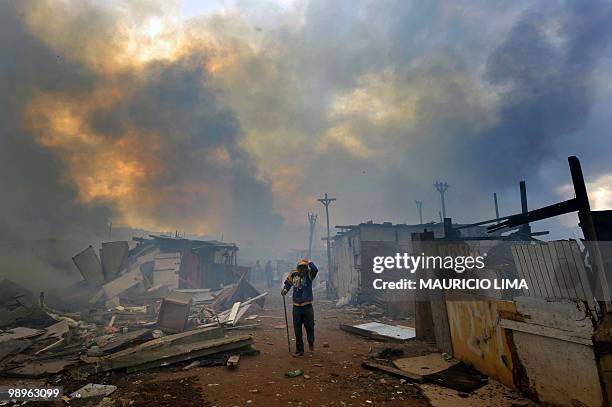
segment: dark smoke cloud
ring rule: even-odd
[[[85,92],[95,84],[96,77],[82,67],[65,61],[28,32],[23,25],[17,2],[1,2],[0,9],[0,90],[3,96],[0,101],[0,188],[2,195],[0,202],[0,277],[12,277],[37,285],[53,274],[56,283],[64,282],[70,268],[70,256],[84,244],[79,239],[92,239],[105,231],[110,212],[107,208],[92,206],[85,207],[75,203],[76,193],[72,186],[64,181],[62,164],[50,152],[39,146],[23,128],[21,120],[23,107],[30,97],[40,90],[62,93]]]
[[[554,148],[563,138],[572,136],[585,125],[598,90],[594,74],[596,68],[608,51],[612,34],[612,3],[595,1],[591,2],[570,2],[554,5],[546,3],[523,14],[501,43],[488,58],[485,77],[493,85],[502,87],[501,95],[500,118],[498,125],[487,131],[473,148],[473,161],[479,162],[485,181],[500,184],[516,181],[516,174],[527,174],[537,170],[540,165],[553,154]]]
[[[337,204],[337,223],[352,223],[369,219],[415,222],[414,199],[426,200],[426,219],[438,220],[439,198],[431,185],[438,178],[447,179],[452,185],[447,197],[449,214],[459,221],[475,221],[493,217],[490,194],[495,191],[502,194],[502,204],[507,214],[519,211],[517,183],[527,177],[533,205],[543,205],[559,199],[555,189],[567,182],[566,155],[575,152],[561,149],[565,140],[582,136],[581,131],[588,123],[593,104],[601,97],[601,66],[608,59],[612,16],[609,2],[486,3],[478,2],[408,2],[358,3],[310,1],[303,14],[303,25],[297,30],[291,24],[271,34],[283,51],[277,70],[291,72],[302,79],[298,84],[289,81],[282,91],[271,89],[274,95],[292,88],[297,98],[281,98],[278,108],[293,120],[287,126],[299,134],[307,128],[311,136],[304,146],[316,151],[303,162],[304,181],[300,183],[302,190],[314,194],[333,191],[340,199]],[[390,120],[374,123],[367,118],[367,108],[376,109],[376,93],[387,81],[399,95],[391,104],[397,104],[415,94],[415,118],[397,122]],[[345,114],[343,118],[329,118],[330,106],[338,95],[350,94],[362,86],[369,97],[366,108]],[[314,148],[328,129],[339,123],[347,123],[351,135],[361,142],[348,148],[333,146],[319,152]],[[559,172],[541,177],[540,171],[552,160],[560,161]],[[367,74],[385,78],[378,83],[365,87],[359,83]],[[610,149],[609,142],[594,149]],[[596,134],[587,140],[602,141]],[[369,149],[375,151],[371,156],[363,153]],[[392,73],[387,77],[381,74],[385,70]],[[600,168],[610,170],[603,162]]]
[[[180,59],[170,62],[152,62],[138,75],[142,84],[110,109],[95,111],[93,120],[97,129],[109,137],[120,136],[131,129],[159,134],[156,158],[163,164],[163,173],[145,181],[144,189],[161,195],[159,203],[150,208],[152,218],[165,220],[180,230],[189,230],[195,222],[215,221],[218,233],[225,233],[226,237],[243,240],[252,239],[268,240],[275,234],[283,220],[272,212],[272,195],[265,183],[256,179],[257,169],[239,143],[243,132],[235,114],[229,109],[221,105],[219,94],[223,92],[213,85],[205,68],[207,59],[201,54],[190,54]],[[223,161],[211,160],[208,155],[212,151],[222,151]],[[190,192],[199,185],[206,185],[206,190],[200,193]],[[137,196],[133,203],[138,206]]]
[[[86,120],[93,129],[111,142],[126,131],[155,132],[158,144],[154,158],[163,166],[159,177],[148,179],[143,188],[150,190],[156,204],[141,209],[145,215],[178,230],[194,233],[193,224],[209,221],[223,227],[215,230],[215,237],[222,233],[231,238],[273,236],[282,219],[273,213],[271,193],[264,182],[256,180],[257,169],[237,143],[241,134],[240,124],[230,109],[221,106],[216,95],[219,91],[207,81],[203,55],[189,56],[170,63],[151,63],[141,72],[123,70],[118,78],[109,78],[85,65],[72,55],[62,55],[32,33],[25,21],[29,8],[43,3],[37,2],[1,2],[0,7],[0,89],[3,95],[0,101],[0,187],[3,192],[0,204],[0,278],[9,277],[37,288],[65,284],[76,276],[70,257],[88,245],[107,239],[109,221],[120,217],[111,202],[80,202],[64,156],[37,143],[24,114],[27,104],[40,94],[49,94],[58,99],[87,98],[100,88],[122,81],[133,91],[111,108],[95,109]],[[83,33],[84,46],[69,48],[69,52],[92,52],[87,45],[107,53],[114,45],[111,36],[117,27],[112,15],[82,2],[83,11],[68,29],[76,34]],[[221,146],[228,155],[228,167],[213,166],[205,154]],[[203,193],[193,192],[201,182],[208,188]],[[151,196],[133,197],[133,205]],[[119,238],[129,238],[129,229],[122,232]],[[150,147],[143,137],[143,152]],[[217,211],[211,214],[210,205]]]

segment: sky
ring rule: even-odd
[[[316,199],[326,193],[338,199],[331,206],[332,226],[368,222],[418,223],[415,200],[422,200],[425,221],[438,220],[440,202],[432,183],[438,180],[448,181],[447,215],[464,224],[494,217],[492,192],[499,194],[501,215],[520,212],[518,182],[526,179],[531,209],[572,197],[567,157],[575,154],[581,159],[594,209],[612,208],[611,124],[612,80],[612,3],[600,1],[412,1],[236,0],[162,2],[124,1],[27,0],[0,3],[0,86],[1,186],[7,197],[0,205],[4,257],[18,257],[11,249],[49,240],[72,241],[71,247],[107,237],[108,225],[152,231],[173,231],[234,241],[243,247],[265,247],[280,251],[307,245],[307,212],[324,213]],[[571,237],[579,232],[576,217],[571,215],[534,225],[534,230],[550,230],[553,237]],[[39,247],[35,257],[47,265],[48,252]]]

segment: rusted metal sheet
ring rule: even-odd
[[[475,367],[480,371],[510,387],[516,388],[513,377],[513,363],[511,349],[504,329],[499,324],[499,313],[516,313],[515,304],[511,301],[481,300],[472,301],[447,301],[447,310],[451,333],[452,343],[455,358]]]

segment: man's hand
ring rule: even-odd
[[[281,295],[284,296],[288,293],[288,290],[284,289],[281,291]]]

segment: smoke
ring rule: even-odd
[[[33,286],[62,285],[75,273],[70,258],[80,249],[106,238],[110,220],[116,226],[139,227],[151,230],[173,230],[217,237],[223,233],[231,238],[268,238],[274,235],[282,219],[272,211],[272,196],[266,182],[259,179],[257,169],[249,156],[238,143],[242,130],[231,108],[223,106],[217,95],[223,92],[208,79],[206,52],[189,52],[171,59],[133,60],[122,54],[125,36],[119,28],[124,21],[118,11],[101,9],[91,4],[58,5],[59,12],[45,2],[9,3],[0,4],[0,46],[3,56],[0,66],[0,87],[4,96],[0,102],[2,175],[0,179],[3,195],[0,210],[2,274]]]
[[[520,179],[529,179],[531,201],[547,203],[556,198],[555,187],[567,181],[565,154],[572,154],[561,149],[564,139],[582,136],[581,131],[588,123],[593,106],[609,88],[610,78],[604,67],[608,62],[612,16],[609,2],[492,3],[488,2],[327,2],[311,1],[300,4],[298,15],[280,27],[270,24],[261,34],[265,52],[253,52],[225,76],[233,103],[247,131],[247,140],[263,171],[280,190],[293,186],[305,199],[283,202],[282,209],[286,219],[302,219],[295,215],[314,207],[315,197],[327,191],[340,199],[334,206],[334,224],[353,223],[373,219],[377,221],[414,222],[418,219],[413,200],[424,200],[426,220],[438,220],[439,199],[432,185],[436,179],[445,179],[452,185],[447,195],[448,213],[457,221],[476,221],[494,217],[491,192],[501,193],[504,213],[514,213],[520,209],[516,187]],[[560,162],[560,172],[543,178],[539,170],[552,160]],[[240,79],[269,86],[250,86]]]
[[[446,211],[457,221],[475,221],[492,217],[491,192],[501,193],[502,214],[507,193],[523,177],[537,187],[529,199],[546,202],[567,179],[565,173],[540,172],[554,160],[565,162],[563,142],[580,136],[591,120],[592,106],[610,94],[609,53],[612,12],[609,2],[489,2],[329,1],[312,0],[281,3],[270,1],[263,4],[247,1],[188,19],[181,18],[175,6],[152,2],[118,6],[91,2],[57,2],[35,1],[1,4],[0,31],[0,88],[7,97],[0,100],[2,189],[9,192],[0,207],[4,243],[64,239],[82,243],[101,239],[112,219],[113,225],[150,230],[175,230],[278,248],[303,247],[307,238],[306,212],[323,209],[315,200],[326,192],[339,199],[331,205],[332,225],[367,221],[416,222],[415,198],[424,201],[425,221],[438,219],[438,198],[431,184],[438,178],[450,182]],[[55,253],[39,258],[41,266],[63,271],[64,265],[49,266]]]
[[[84,243],[76,240],[91,238],[104,230],[111,211],[101,206],[93,205],[85,207],[76,203],[77,193],[72,185],[65,181],[62,163],[49,151],[35,142],[24,127],[21,119],[24,106],[37,92],[48,91],[60,94],[85,91],[95,83],[95,77],[78,65],[65,62],[26,30],[21,21],[20,10],[16,9],[14,2],[3,2],[0,6],[0,48],[4,56],[0,60],[0,88],[3,96],[0,100],[0,184],[2,195],[0,202],[0,265],[0,276],[5,277],[17,277],[20,281],[38,286],[45,277],[54,276],[54,282],[60,284],[66,280],[71,255]]]
[[[546,3],[523,14],[502,42],[488,57],[485,76],[488,82],[501,89],[500,120],[496,126],[487,130],[474,150],[478,157],[487,157],[482,168],[485,181],[501,183],[514,181],[514,174],[525,174],[537,170],[543,161],[550,157],[556,142],[574,134],[584,126],[597,94],[596,68],[601,60],[605,58],[612,34],[612,5],[608,2],[592,2],[584,3],[568,2],[559,4]]]

